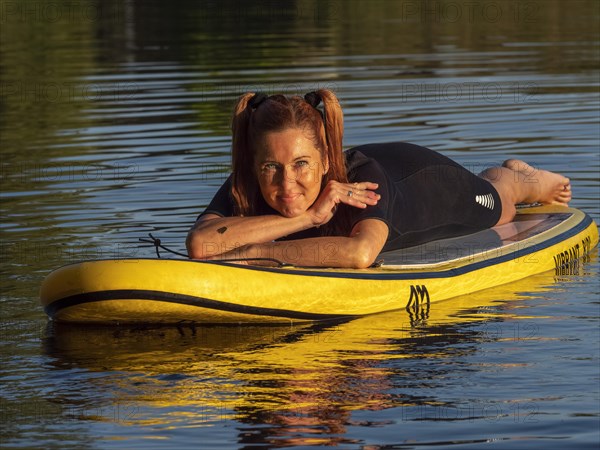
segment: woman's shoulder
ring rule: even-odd
[[[378,143],[366,144],[354,147],[346,151],[346,160],[348,173],[368,167],[376,166],[385,172],[394,174],[406,167],[414,164],[420,161],[439,161],[442,156],[428,148],[413,144],[402,142],[387,142],[385,143]]]
[[[361,181],[372,178],[374,174],[378,173],[383,175],[385,171],[384,167],[374,158],[371,155],[365,154],[360,147],[350,148],[344,152],[346,164],[346,171],[350,182]]]
[[[348,172],[355,170],[362,166],[375,164],[385,166],[390,159],[397,159],[402,153],[408,149],[421,148],[415,145],[402,142],[388,142],[384,143],[377,143],[363,144],[349,149],[345,151],[345,155]]]
[[[376,159],[392,155],[397,155],[404,153],[430,151],[432,151],[425,147],[410,143],[398,141],[394,141],[392,142],[387,142],[363,144],[353,147],[346,151],[348,153],[359,152],[368,157]]]
[[[344,151],[344,155],[346,163],[346,167],[349,169],[359,165],[367,163],[371,158],[367,157],[363,152],[362,154],[360,147],[355,147]]]

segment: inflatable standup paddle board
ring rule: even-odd
[[[576,209],[557,206],[544,206],[520,209],[513,222],[474,234],[451,239],[436,241],[415,247],[381,254],[382,264],[378,267],[363,269],[308,268],[287,266],[279,268],[242,265],[225,262],[166,259],[121,259],[88,261],[62,267],[49,274],[41,286],[41,302],[46,312],[52,319],[70,322],[112,324],[141,323],[283,323],[348,318],[404,308],[415,310],[424,305],[507,283],[538,273],[553,270],[558,274],[572,273],[578,266],[580,259],[598,245],[598,229],[591,217]]]

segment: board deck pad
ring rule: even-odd
[[[464,236],[434,241],[417,246],[399,250],[381,253],[379,259],[383,259],[383,265],[400,267],[414,265],[421,266],[431,264],[438,264],[493,251],[518,242],[522,242],[554,227],[568,219],[572,214],[567,213],[557,214],[537,214],[517,215],[514,221],[509,223]]]

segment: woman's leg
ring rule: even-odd
[[[497,225],[503,224],[512,221],[516,213],[515,205],[521,203],[535,203],[567,205],[571,198],[571,188],[569,179],[559,174],[534,168],[522,160],[510,159],[505,161],[501,167],[495,167],[484,170],[479,176],[491,183],[498,192],[502,203],[502,213]]]

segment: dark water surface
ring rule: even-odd
[[[600,420],[599,267],[597,250],[570,274],[548,273],[431,307],[426,316],[415,318],[402,311],[324,326],[113,329],[69,327],[48,323],[38,299],[38,287],[48,271],[70,262],[99,257],[153,257],[152,249],[138,246],[137,239],[151,232],[175,249],[182,249],[186,231],[227,175],[229,160],[229,118],[234,99],[244,91],[303,93],[322,86],[336,90],[345,112],[347,147],[370,142],[400,140],[433,147],[475,171],[513,156],[571,177],[574,194],[572,205],[600,220],[600,128],[599,5],[597,1],[262,1],[241,7],[235,1],[162,2],[156,1],[0,1],[0,140],[2,156],[1,404],[3,448],[252,448],[333,446],[364,449],[457,448],[598,448]]]

